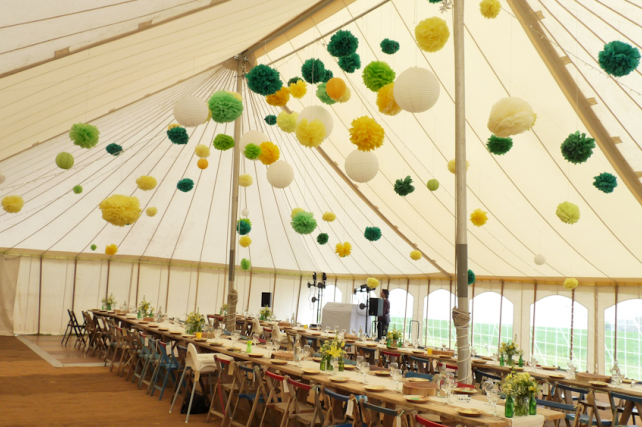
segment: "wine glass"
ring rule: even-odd
[[[499,358],[499,357],[497,352],[493,352],[491,357],[494,362],[497,362]]]
[[[325,331],[325,335],[328,336],[329,336],[330,330],[330,326],[326,326]]]
[[[265,343],[268,354],[267,352],[267,357],[270,358],[271,356],[272,346],[272,342],[273,341],[269,340]]]
[[[357,365],[357,369],[358,367],[364,360],[364,356],[357,356],[356,361]]]
[[[364,374],[364,384],[368,384],[367,377],[367,375],[370,370],[370,363],[369,365],[368,361],[364,360],[359,367],[360,371]]]
[[[332,375],[337,375],[337,373],[339,369],[339,361],[338,357],[333,357],[331,360],[331,364],[333,368]]]
[[[488,398],[491,405],[492,409],[493,410],[492,415],[494,419],[497,419],[501,418],[497,415],[497,411],[496,409],[497,403],[500,399],[500,393],[498,389],[499,388],[493,387],[488,394]]]
[[[568,366],[568,374],[569,374],[568,378],[570,379],[574,379],[575,377],[576,365],[573,359],[569,359],[567,364]]]
[[[240,332],[238,331],[236,331],[232,333],[231,337],[232,343],[233,343],[232,348],[236,348],[237,341],[238,341],[240,337]]]
[[[392,368],[390,370],[393,380],[395,384],[395,391],[398,391],[398,387],[400,380],[403,378],[402,369]]]
[[[494,387],[494,383],[491,379],[487,379],[483,384],[483,388],[487,397],[488,400],[486,404],[489,405],[491,405],[490,398],[489,396],[491,392]]]
[[[303,350],[302,359],[305,360],[305,358],[309,357],[311,353],[311,346],[309,345],[304,345]]]

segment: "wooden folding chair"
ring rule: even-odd
[[[426,374],[434,374],[434,370],[432,360],[418,357],[410,355],[408,356],[409,360],[409,365],[410,369],[416,372]]]
[[[618,418],[618,413],[622,413],[617,424],[622,425],[627,425],[630,416],[633,418],[633,423],[635,426],[635,415],[640,416],[642,413],[642,398],[614,391],[608,391],[614,423]],[[619,404],[616,404],[615,399],[620,399]]]
[[[354,394],[347,396],[337,393],[325,387],[320,387],[319,395],[321,395],[325,406],[324,414],[325,418],[324,426],[335,426],[339,425],[344,426],[360,427],[359,406],[359,401],[363,399],[367,399],[367,397],[362,395],[355,396]]]
[[[409,415],[399,408],[393,409],[383,407],[368,403],[364,400],[360,400],[360,414],[362,418],[363,425],[369,427],[383,427],[381,420],[381,414],[385,417],[393,417],[395,420],[400,419],[392,425],[403,427],[411,427],[408,415]]]
[[[262,372],[259,366],[252,367],[242,365],[238,365],[234,373],[236,377],[236,381],[240,384],[235,405],[230,418],[230,425],[241,427],[250,427],[256,413],[259,404],[267,402],[268,395],[263,377]],[[242,401],[247,401],[251,403],[251,407],[247,421],[245,425],[235,420],[235,416]]]
[[[276,426],[277,424],[274,416],[276,412],[280,412],[282,419],[287,410],[288,402],[286,401],[285,394],[287,390],[287,387],[284,382],[285,381],[285,377],[266,370],[264,374],[268,396],[266,400],[264,409],[260,424],[258,425],[263,426],[265,418],[269,411],[271,415],[272,426]]]
[[[323,412],[319,407],[317,398],[315,395],[315,405],[312,409],[304,406],[303,402],[312,390],[318,394],[318,387],[302,383],[298,381],[292,380],[289,376],[285,376],[286,383],[288,387],[289,394],[285,413],[280,427],[289,427],[291,421],[305,425],[309,427],[314,427],[317,422],[323,424]]]
[[[365,361],[367,359],[371,366],[375,366],[377,361],[376,360],[376,354],[377,350],[374,348],[362,347],[358,347],[359,353],[360,355],[364,357]]]
[[[400,353],[392,351],[380,350],[379,367],[387,367],[391,363],[397,363],[400,368],[403,366],[403,357]]]

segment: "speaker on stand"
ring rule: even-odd
[[[270,292],[262,292],[261,301],[261,308],[266,307],[272,308],[272,293]]]

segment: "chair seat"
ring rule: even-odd
[[[294,414],[294,419],[309,423],[312,422],[314,415],[313,410],[310,410],[310,412],[304,412],[296,414]]]
[[[580,416],[580,420],[581,424],[588,424],[589,422],[589,416],[588,414],[584,414]],[[566,415],[566,419],[570,421],[574,421],[575,419],[575,415],[576,414],[572,413]],[[612,425],[612,421],[610,420],[601,420],[602,425],[605,426],[610,426]],[[592,425],[597,425],[597,420],[593,416]]]
[[[256,393],[241,393],[243,394],[239,394],[239,398],[242,399],[246,399],[250,401],[254,401],[256,398]],[[261,403],[264,403],[264,399],[263,396],[259,396],[259,400],[257,400]]]

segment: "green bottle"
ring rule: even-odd
[[[327,369],[326,361],[326,357],[324,355],[321,359],[320,366],[320,370],[322,371],[326,371]]]
[[[512,418],[514,415],[514,401],[512,397],[511,396],[507,396],[505,404],[505,417],[508,418]]]
[[[502,356],[504,355],[500,356],[499,363],[500,361],[500,366],[504,366],[505,364],[504,356]]]
[[[344,370],[344,361],[343,357],[341,357],[339,358],[338,369],[341,372],[345,371]]]
[[[519,367],[523,367],[524,363],[524,361],[521,355],[520,354],[519,362],[518,360],[518,365]]]
[[[535,396],[531,396],[530,398],[529,407],[529,415],[537,415],[537,402]]]
[[[252,352],[252,341],[253,340],[249,339],[247,341],[246,353],[249,354]]]
[[[142,317],[141,312],[141,310],[139,309],[137,314],[137,318],[140,319]]]

